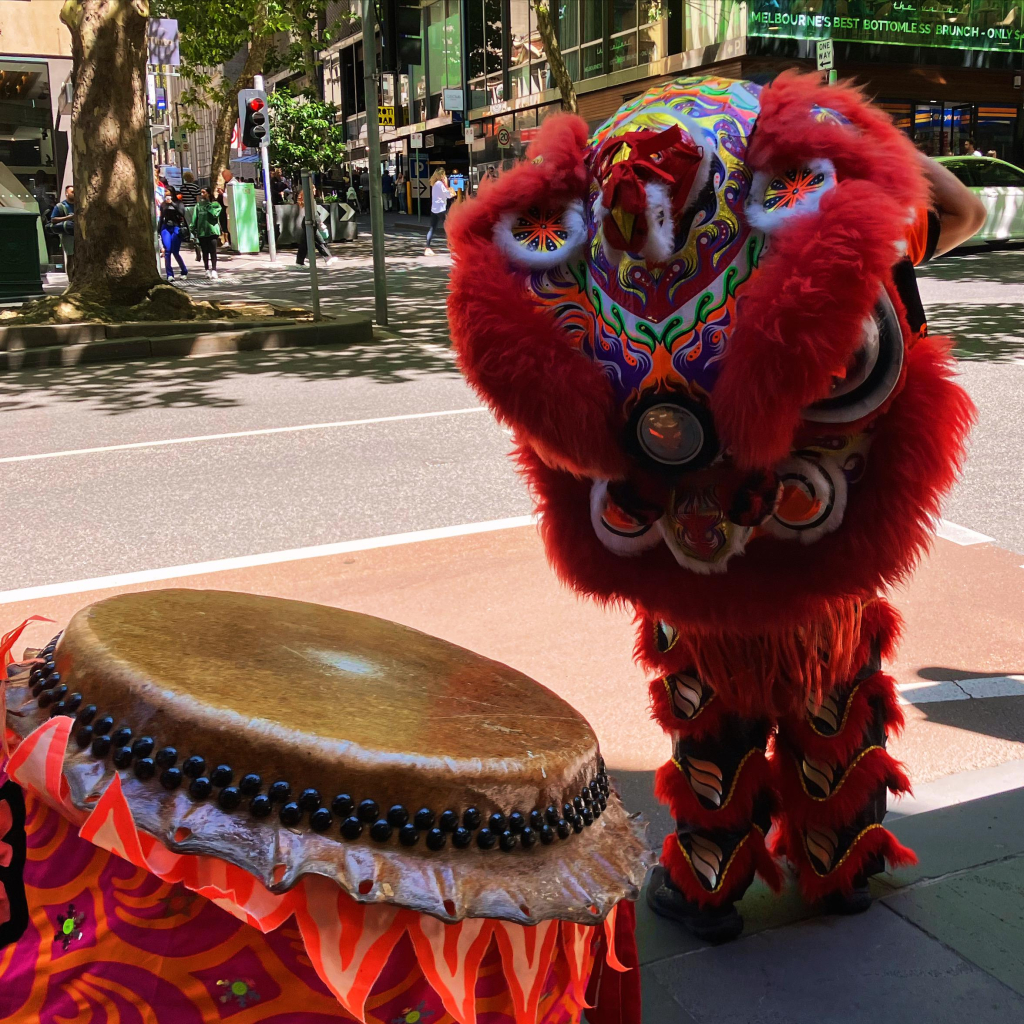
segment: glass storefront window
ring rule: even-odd
[[[582,78],[586,79],[596,77],[604,73],[604,47],[603,42],[595,45],[587,46],[582,49]]]
[[[629,29],[635,29],[637,25],[637,0],[612,0],[612,26],[611,31],[614,35]]]
[[[427,33],[426,47],[429,64],[430,93],[436,94],[445,88],[462,88],[461,19],[461,0],[434,0],[426,9]]]
[[[580,64],[579,66],[580,51],[578,49],[563,54],[564,61],[567,72],[571,80],[576,81],[580,79]]]
[[[560,48],[564,51],[576,47],[579,43],[579,11],[578,0],[562,0],[559,6],[558,37]]]
[[[593,0],[581,0],[582,28],[581,42],[588,42],[602,39],[604,32],[604,4]]]
[[[614,72],[622,69],[637,66],[637,34],[635,30],[613,37],[610,41],[610,71]]]
[[[658,23],[642,28],[639,33],[638,57],[636,61],[640,64],[650,63],[660,59],[666,55],[667,45],[667,20],[663,19]]]

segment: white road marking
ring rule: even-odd
[[[898,687],[900,704],[916,704],[996,697],[1017,696],[1024,696],[1024,675],[1008,675],[959,680],[925,681],[917,683],[902,684]]]
[[[969,546],[994,542],[994,538],[943,519],[938,519],[936,525],[936,532],[937,536],[961,546]]]
[[[530,515],[375,537],[237,557],[226,558],[197,563],[124,573],[63,583],[35,586],[0,592],[0,605],[131,585],[329,556],[373,549],[535,525],[537,517]]]
[[[2,457],[0,463],[12,463],[164,446],[234,438],[367,425],[486,412],[486,407],[478,406],[469,408],[388,416],[345,421],[336,421],[272,428],[264,428],[251,430],[140,442],[36,454]]]

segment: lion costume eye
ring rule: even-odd
[[[889,297],[883,292],[872,316],[865,321],[861,343],[846,368],[844,375],[835,379],[829,396],[805,409],[803,415],[805,420],[818,423],[850,423],[869,415],[879,408],[891,395],[900,378],[904,357],[904,345],[898,317]]]
[[[494,240],[513,262],[532,270],[542,270],[563,264],[581,252],[587,240],[587,232],[583,212],[583,203],[577,200],[562,208],[538,206],[505,214],[494,227]]]

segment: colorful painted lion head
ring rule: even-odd
[[[565,114],[547,119],[524,164],[499,178],[452,219],[451,331],[466,377],[518,437],[521,464],[537,496],[547,548],[556,568],[574,587],[603,600],[628,600],[651,613],[704,625],[751,615],[758,621],[783,621],[839,596],[868,595],[907,572],[929,537],[939,498],[954,478],[972,412],[966,395],[950,380],[946,345],[910,327],[895,270],[930,196],[911,143],[852,88],[821,86],[816,77],[786,74],[769,86],[707,77],[679,78],[628,103],[588,140],[582,120]]]

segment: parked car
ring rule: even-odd
[[[986,223],[977,234],[963,244],[967,246],[981,245],[992,242],[1024,239],[1024,170],[1001,160],[985,157],[952,156],[937,158],[938,162],[948,169],[976,195],[980,198],[987,211]]]

